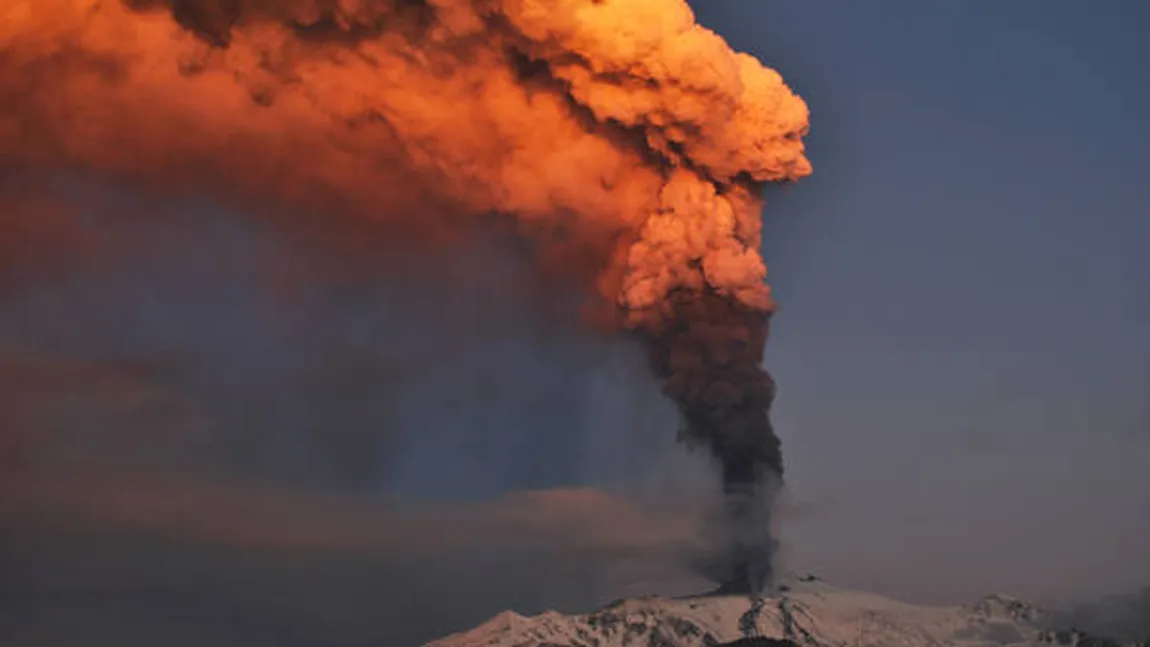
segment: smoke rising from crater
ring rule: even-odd
[[[451,239],[495,221],[511,223],[536,245],[540,268],[579,285],[588,297],[588,316],[641,338],[654,372],[682,414],[681,439],[706,448],[721,464],[733,537],[741,537],[715,576],[736,589],[754,588],[769,563],[748,507],[782,471],[782,459],[767,415],[775,387],[761,365],[773,304],[760,252],[761,183],[796,180],[812,172],[800,139],[808,129],[808,109],[776,73],[700,26],[682,0],[123,0],[13,0],[0,13],[0,166],[43,172],[78,170],[167,192],[208,191],[257,215],[293,213],[315,225],[317,216],[373,227],[380,247],[398,240],[426,243],[429,257],[448,252]]]

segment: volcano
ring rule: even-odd
[[[1149,643],[1130,640],[1123,642],[1058,625],[1063,616],[1007,595],[990,595],[967,605],[929,606],[903,603],[878,595],[840,588],[813,577],[783,577],[777,592],[760,598],[731,595],[714,595],[680,598],[654,597],[619,601],[587,614],[566,615],[551,611],[529,618],[507,611],[476,628],[429,643],[424,647],[779,647],[886,646],[1017,647],[1043,645],[1129,647],[1146,647]]]

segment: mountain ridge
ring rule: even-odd
[[[1046,645],[1073,647],[1150,647],[1150,642],[1119,642],[1068,628],[1052,628],[1056,615],[1021,600],[1002,594],[989,595],[971,604],[946,606],[914,605],[875,594],[838,588],[811,576],[787,579],[776,591],[759,598],[711,595],[676,598],[649,597],[619,600],[590,613],[566,615],[552,610],[530,617],[506,610],[475,628],[426,643],[423,647],[715,647],[794,644],[803,647],[994,647]]]

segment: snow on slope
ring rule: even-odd
[[[1039,630],[1040,611],[1024,603],[1004,596],[990,596],[973,605],[948,607],[913,606],[870,594],[839,589],[816,580],[790,582],[783,591],[755,603],[744,597],[651,598],[621,601],[589,614],[568,616],[553,611],[529,618],[507,611],[474,629],[429,643],[424,647],[712,647],[750,635],[793,639],[799,645],[869,647],[931,646],[978,647],[1035,645],[1042,643],[1092,645],[1071,635],[1053,635]]]

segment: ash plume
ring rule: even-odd
[[[382,246],[400,240],[427,245],[427,255],[450,253],[450,239],[497,220],[512,224],[536,245],[540,267],[584,288],[590,321],[607,322],[643,341],[654,373],[681,411],[683,441],[706,448],[719,463],[728,500],[726,544],[713,572],[727,591],[756,591],[768,575],[771,549],[763,514],[783,468],[768,414],[775,386],[761,365],[773,303],[760,253],[760,186],[766,182],[797,180],[811,172],[801,139],[808,129],[808,109],[775,72],[699,25],[684,0],[9,0],[0,11],[0,167],[44,174],[78,171],[166,192],[206,191],[263,217],[317,226],[370,225]]]

